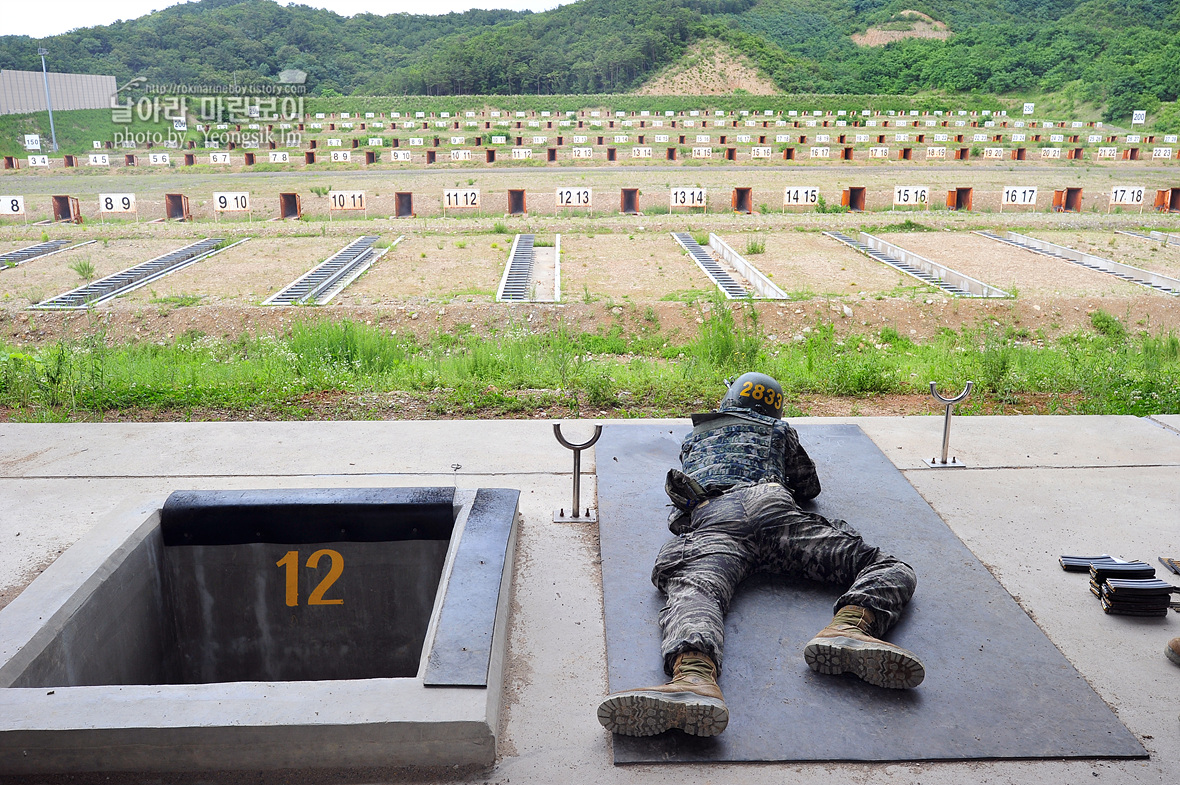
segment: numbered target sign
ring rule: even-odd
[[[656,143],[669,143],[669,135],[665,134],[658,134],[654,137]]]
[[[531,159],[533,150],[530,148],[514,148],[511,152],[512,159],[519,160]]]
[[[445,209],[453,209],[476,208],[480,207],[480,189],[445,189],[443,205]]]
[[[544,145],[548,144],[548,136],[532,136],[532,143],[538,145]]]
[[[1004,149],[996,147],[984,148],[983,157],[986,159],[1002,159],[1004,155]]]
[[[929,196],[929,186],[895,186],[894,191],[894,198],[893,202],[895,206],[913,206],[915,205],[924,206],[928,204]]]
[[[101,141],[96,140],[92,142],[92,148],[95,149],[102,149],[103,145]]]
[[[110,166],[109,154],[88,154],[88,164],[91,166]]]
[[[342,139],[338,138],[330,138],[326,140],[326,145],[329,147],[338,147],[342,146]]]
[[[170,164],[170,155],[167,153],[149,153],[149,164],[154,165],[166,165]]]
[[[471,150],[465,149],[459,150],[450,150],[450,160],[455,161],[472,161]]]
[[[625,144],[629,142],[629,137],[625,135],[616,135],[612,138],[615,144]]]
[[[791,136],[784,134],[779,134],[775,136],[775,142],[779,144],[791,142]]]
[[[412,160],[411,152],[407,150],[394,150],[392,153],[392,161],[408,162]]]
[[[461,136],[450,136],[450,144],[455,145],[462,145],[466,142],[465,137]]]
[[[1014,187],[1010,186],[1004,188],[1002,192],[1002,206],[1035,206],[1037,199],[1037,187]]]
[[[711,158],[713,152],[711,147],[694,147],[692,150],[692,158],[699,159]]]
[[[1025,133],[1014,133],[1011,137],[1011,141],[1015,143],[1021,143],[1026,142],[1027,136]]]
[[[24,197],[15,195],[5,195],[0,197],[0,215],[11,216],[21,216],[25,215]]]
[[[793,187],[789,186],[784,189],[783,202],[784,207],[795,206],[811,206],[818,204],[819,192],[817,187]]]
[[[1035,110],[1035,103],[1029,102],[1023,103],[1023,114],[1027,116],[1033,114]]]
[[[830,158],[830,147],[810,147],[810,157],[818,159],[826,159]]]
[[[280,151],[269,151],[268,158],[270,163],[276,163],[285,164],[290,162],[289,153]]]
[[[179,131],[187,131],[187,119],[173,119],[173,126],[174,130]]]
[[[367,143],[368,146],[375,147],[383,146],[383,139],[378,137],[371,137],[373,138],[368,138]]]
[[[1042,159],[1060,159],[1061,157],[1062,148],[1042,148],[1041,153]]]
[[[26,150],[41,150],[41,142],[39,134],[24,134],[24,145]]]
[[[574,135],[573,138],[573,144],[583,144],[587,143],[588,137],[583,135]],[[500,137],[502,141],[504,137]],[[496,140],[494,136],[493,141]],[[503,141],[499,142],[503,144]]]
[[[206,140],[204,145],[206,149],[220,149],[220,142],[213,140]]]
[[[681,187],[671,189],[670,194],[670,205],[673,207],[683,206],[690,207],[705,207],[707,203],[706,198],[706,189],[699,187],[692,188]]]
[[[49,159],[47,155],[31,155],[27,157],[28,159],[28,165],[31,167],[49,167]]]
[[[329,193],[329,210],[336,211],[366,210],[365,191],[333,191]]]
[[[706,144],[710,143],[710,135],[696,135],[695,139],[696,143],[701,144],[701,143]]]
[[[1141,187],[1117,186],[1112,188],[1110,195],[1110,205],[1117,205],[1138,206],[1143,204],[1145,193],[1145,189]]]
[[[1145,124],[1146,120],[1146,110],[1134,110],[1132,116],[1132,125],[1138,125]]]
[[[751,141],[751,135],[737,135],[737,142],[741,144],[749,144]]]
[[[1098,147],[1097,157],[1100,159],[1114,159],[1117,154],[1117,147]]]
[[[773,153],[773,147],[755,146],[751,148],[751,158],[758,159],[768,159],[772,157]]]
[[[815,139],[817,143],[826,144],[830,142],[830,134],[817,134]]]
[[[1173,148],[1167,147],[1154,147],[1152,150],[1152,159],[1168,159],[1172,158]]]
[[[248,192],[217,192],[213,194],[215,211],[222,212],[250,211],[250,200]]]
[[[574,147],[572,150],[572,157],[575,159],[591,159],[593,156],[593,148],[587,147]]]
[[[556,190],[556,198],[558,207],[592,207],[592,188],[565,188]]]
[[[136,208],[135,195],[132,193],[99,194],[99,210],[103,213],[122,213],[135,212]]]
[[[331,160],[333,162],[351,162],[351,151],[347,150],[335,150],[330,152]]]
[[[634,147],[632,150],[632,158],[652,158],[652,147]]]
[[[928,147],[926,155],[927,159],[945,159],[946,157],[947,147]]]
[[[889,147],[874,146],[869,148],[869,154],[870,158],[876,158],[887,159],[889,156]]]
[[[209,163],[213,165],[226,165],[230,164],[230,154],[227,152],[222,152],[218,153],[209,153]]]

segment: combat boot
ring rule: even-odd
[[[1166,656],[1175,664],[1180,665],[1180,637],[1177,637],[1170,640],[1165,649]]]
[[[596,712],[600,723],[611,732],[631,736],[653,736],[674,728],[696,736],[717,736],[727,727],[729,714],[717,681],[717,666],[709,656],[690,650],[677,656],[674,666],[672,679],[664,685],[615,693],[606,697]]]
[[[902,648],[876,638],[869,634],[874,618],[871,610],[859,606],[849,605],[841,608],[830,623],[807,644],[804,650],[804,658],[811,670],[823,674],[838,674],[848,672],[875,686],[898,689],[917,687],[924,679],[924,667],[914,654]]]

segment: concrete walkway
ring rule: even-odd
[[[951,450],[968,468],[930,471],[922,463],[941,447],[941,417],[851,418],[891,460],[1140,739],[1152,756],[1146,761],[1045,761],[887,764],[774,764],[614,767],[609,738],[593,715],[606,683],[602,602],[595,526],[552,522],[553,509],[569,505],[571,459],[546,422],[507,421],[0,425],[0,602],[6,602],[100,519],[132,504],[158,503],[176,489],[404,485],[520,488],[522,513],[498,765],[494,769],[452,777],[443,772],[402,772],[340,777],[340,781],[459,781],[508,783],[764,783],[768,782],[947,783],[1175,783],[1180,780],[1180,670],[1162,655],[1167,640],[1180,634],[1180,614],[1158,621],[1105,616],[1088,592],[1084,576],[1062,573],[1055,560],[1062,553],[1138,558],[1156,565],[1156,556],[1180,557],[1180,417],[970,417],[955,420]],[[572,441],[589,436],[590,423],[571,423],[563,429]],[[281,781],[335,781],[312,772],[286,774]],[[257,775],[202,776],[201,781],[258,781]],[[594,499],[593,476],[583,478],[583,499]],[[583,456],[583,471],[594,473],[593,451]],[[687,421],[666,421],[685,431]]]

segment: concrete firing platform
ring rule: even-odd
[[[750,764],[613,766],[610,740],[593,713],[606,688],[605,642],[596,527],[552,522],[552,510],[569,504],[571,455],[557,444],[546,422],[436,422],[139,424],[135,425],[0,424],[0,596],[12,594],[117,507],[159,503],[177,488],[337,487],[440,485],[521,489],[515,584],[497,762],[490,770],[366,773],[365,782],[682,783],[685,777],[740,785],[766,782],[951,783],[1174,783],[1180,775],[1180,670],[1162,655],[1166,640],[1180,634],[1180,614],[1159,621],[1105,616],[1088,593],[1084,576],[1061,572],[1055,557],[1064,552],[1109,554],[1154,562],[1158,555],[1180,555],[1180,416],[1150,419],[1127,417],[973,417],[954,420],[951,449],[969,468],[931,471],[920,462],[938,452],[942,417],[802,419],[798,423],[854,422],[863,430],[1138,737],[1151,756],[1148,760],[991,761],[888,764]],[[325,781],[321,775],[305,771],[275,775],[274,782]],[[563,429],[572,441],[588,437],[590,423],[574,423]],[[255,782],[258,775],[200,776],[201,781]],[[593,476],[583,479],[583,498],[594,498]],[[593,449],[583,456],[584,472],[594,472]],[[687,421],[666,421],[675,430],[687,430]]]

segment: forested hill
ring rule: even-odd
[[[627,91],[682,54],[686,46],[699,39],[721,38],[748,54],[786,92],[860,93],[1061,91],[1080,101],[1106,105],[1111,115],[1175,100],[1180,92],[1180,0],[726,0],[583,0],[543,13],[477,10],[444,16],[360,15],[350,18],[302,5],[281,6],[270,0],[200,0],[107,26],[80,29],[39,42],[22,36],[0,36],[0,68],[36,69],[38,44],[49,47],[53,71],[112,73],[122,82],[138,75],[157,83],[219,84],[270,81],[288,67],[306,71],[311,94],[424,94],[595,93]],[[911,38],[876,47],[859,47],[850,36],[870,28],[905,30],[908,9],[924,13],[949,27],[949,39]]]

